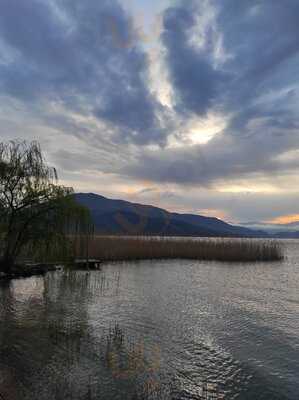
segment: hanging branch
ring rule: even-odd
[[[35,142],[28,143],[19,141],[12,141],[7,143],[0,143],[0,240],[2,247],[2,251],[0,263],[0,271],[9,272],[20,255],[26,253],[30,248],[31,254],[38,256],[42,249],[47,251],[44,257],[55,257],[55,251],[62,253],[67,248],[71,248],[71,237],[77,234],[91,224],[88,210],[76,203],[73,194],[73,189],[58,184],[58,177],[55,168],[49,167],[44,160],[39,144]]]

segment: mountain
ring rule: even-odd
[[[277,238],[290,239],[299,239],[299,231],[279,231],[272,235]]]
[[[100,234],[123,235],[142,235],[189,236],[197,236],[214,237],[218,236],[235,237],[264,237],[268,235],[261,231],[231,225],[217,218],[200,216],[201,215],[172,213],[160,208],[149,205],[144,205],[121,200],[115,200],[91,193],[79,193],[74,196],[78,203],[87,207],[90,211],[95,226],[96,232]]]
[[[283,238],[299,238],[299,221],[295,221],[290,223],[280,224],[261,222],[256,221],[254,222],[249,222],[241,223],[243,224],[241,225],[254,230],[262,230],[272,237]]]

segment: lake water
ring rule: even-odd
[[[225,399],[278,400],[299,398],[299,241],[283,241],[287,260],[279,263],[235,264],[187,261],[154,261],[106,264],[101,272],[54,272],[42,277],[0,283],[0,399],[26,400],[61,399]]]

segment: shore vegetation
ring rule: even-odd
[[[43,156],[40,146],[37,142],[12,141],[5,143],[0,143],[0,273],[9,275],[15,268],[17,264],[27,258],[31,260],[48,261],[67,257],[70,253],[72,247],[69,235],[86,229],[91,224],[88,210],[76,203],[73,197],[73,189],[58,184],[58,177],[55,168],[48,166]]]
[[[88,253],[90,257],[105,261],[129,261],[151,259],[186,259],[210,261],[239,262],[248,262],[281,261],[283,258],[283,250],[280,244],[276,241],[256,239],[232,239],[210,238],[206,239],[202,238],[174,238],[152,237],[113,237],[93,236],[89,242],[89,246]],[[77,254],[80,255],[79,249],[77,247]]]

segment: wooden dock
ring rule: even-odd
[[[101,270],[101,261],[97,259],[76,259],[74,262],[75,267],[80,269],[80,268],[84,269],[97,270]]]

